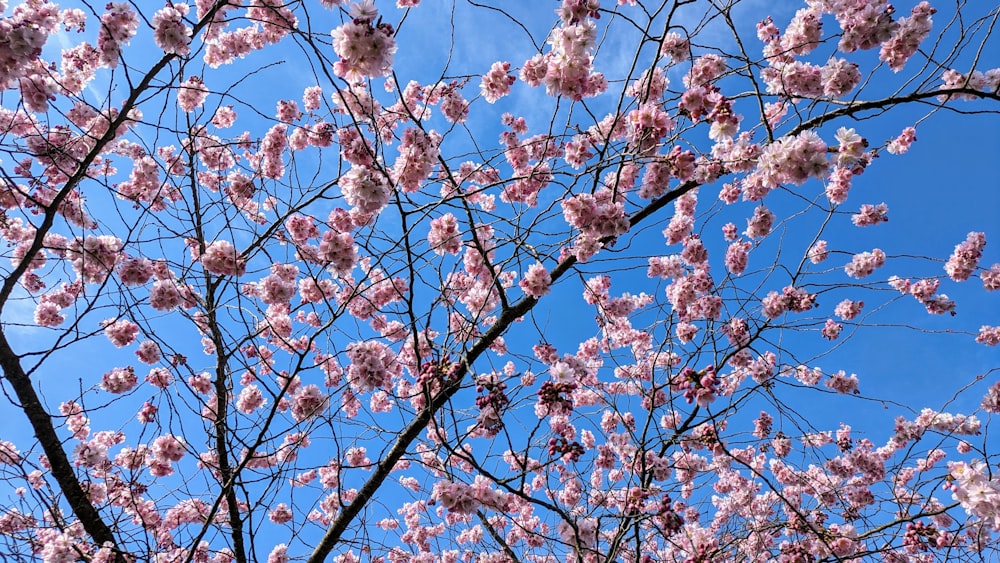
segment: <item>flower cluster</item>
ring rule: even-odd
[[[128,366],[123,368],[117,367],[106,373],[102,377],[100,385],[102,389],[111,393],[119,394],[127,392],[137,385],[138,380],[133,367]]]
[[[981,327],[976,339],[976,342],[989,346],[995,346],[1000,345],[1000,326],[991,326],[985,325]]]
[[[115,347],[120,348],[132,344],[135,340],[139,331],[139,326],[125,319],[109,319],[102,323],[105,327],[104,332],[107,337]]]
[[[437,501],[449,511],[458,514],[473,514],[478,510],[481,504],[475,496],[475,492],[469,486],[462,483],[450,481],[439,481],[435,483],[431,497]]]
[[[240,256],[237,250],[228,240],[218,240],[207,245],[203,254],[193,258],[200,259],[206,271],[213,274],[223,276],[239,276],[245,274],[246,259]],[[197,250],[197,246],[191,246],[194,255]]]
[[[544,84],[549,95],[562,95],[576,101],[603,93],[607,87],[607,81],[601,73],[593,72],[591,52],[596,44],[596,26],[592,20],[584,21],[561,26],[551,32],[547,42],[552,47],[549,52],[536,55],[523,64],[520,77],[532,87]]]
[[[977,461],[970,464],[965,462],[957,461],[948,463],[950,481],[946,485],[951,492],[954,499],[960,503],[967,513],[983,519],[995,531],[1000,530],[1000,482],[990,475],[989,469],[984,463]]]
[[[202,106],[208,94],[208,90],[199,76],[191,76],[183,83],[178,88],[177,98],[178,104],[182,110],[189,113]]]
[[[769,145],[763,150],[758,163],[758,169],[750,176],[759,181],[759,189],[750,190],[751,178],[747,180],[748,185],[745,193],[746,199],[759,200],[769,191],[783,183],[800,185],[810,178],[823,178],[829,170],[829,164],[826,155],[828,146],[814,131],[808,130],[793,136],[786,136]]]
[[[787,311],[798,312],[804,312],[812,309],[815,305],[816,295],[810,293],[803,289],[790,286],[786,286],[781,293],[773,291],[769,292],[762,301],[763,309],[763,314],[769,319],[774,319],[779,317]]]
[[[76,238],[69,245],[66,250],[74,269],[83,281],[87,283],[102,283],[116,267],[122,258],[121,252],[123,245],[120,239],[111,235],[103,235],[99,236],[88,236],[84,239]]]
[[[683,369],[677,376],[672,379],[672,388],[682,393],[687,403],[695,403],[701,407],[706,407],[714,401],[718,392],[719,379],[716,375],[714,365],[705,369],[697,371],[689,367]]]
[[[442,137],[432,130],[428,134],[415,127],[406,129],[403,134],[398,157],[391,171],[392,180],[405,192],[414,192],[418,190],[421,182],[429,177],[437,161],[439,152],[438,146]]]
[[[882,43],[879,56],[880,60],[887,62],[893,71],[899,72],[905,64],[916,52],[921,42],[929,35],[932,24],[932,16],[937,10],[924,0],[911,10],[911,15],[900,19],[891,36],[888,40]]]
[[[985,234],[981,232],[970,232],[965,241],[957,245],[945,265],[945,270],[951,279],[958,282],[967,280],[976,269],[986,243]]]
[[[861,206],[859,213],[852,215],[852,220],[853,224],[860,227],[876,225],[888,221],[888,207],[884,202],[877,205],[865,204]]]
[[[397,49],[392,26],[385,23],[374,24],[377,14],[372,0],[366,0],[351,7],[352,20],[338,27],[331,32],[334,50],[341,60],[334,64],[334,71],[337,75],[351,82],[359,82],[368,77],[378,77],[390,74],[393,62],[393,56]]]
[[[981,92],[996,92],[1000,87],[1000,67],[983,72],[977,70],[968,75],[963,74],[954,70],[946,70],[941,77],[944,83],[940,86],[940,90],[969,89]],[[941,102],[950,99],[969,100],[976,99],[978,95],[971,93],[959,93],[955,94],[944,94],[937,97]]]
[[[296,391],[291,407],[291,414],[296,421],[303,421],[319,415],[323,409],[325,409],[328,403],[328,398],[318,386],[314,384],[310,384],[302,387]]]
[[[892,154],[902,154],[907,153],[912,143],[916,141],[915,127],[906,127],[898,137],[888,143],[887,147],[887,151]]]
[[[928,312],[932,314],[941,314],[948,313],[955,314],[955,304],[944,294],[936,294],[940,281],[936,280],[924,279],[914,283],[907,279],[902,279],[896,276],[891,276],[888,281],[890,286],[904,294],[909,294],[925,306]]]
[[[34,322],[43,327],[54,327],[59,325],[65,320],[60,311],[70,306],[79,296],[83,288],[82,282],[78,281],[71,284],[64,284],[59,288],[53,290],[41,296],[40,301],[34,312]]]
[[[545,295],[549,292],[552,281],[551,277],[547,269],[541,263],[536,263],[531,265],[520,282],[519,285],[524,292],[534,298],[539,298]]]
[[[110,68],[117,68],[122,45],[128,45],[130,40],[138,31],[139,17],[130,5],[124,2],[115,2],[107,4],[107,11],[101,16],[97,39],[97,47],[101,64]],[[42,45],[38,45],[39,50]]]
[[[154,30],[154,41],[165,53],[185,56],[190,53],[190,45],[192,33],[192,29],[186,26],[183,20],[190,8],[187,4],[176,3],[167,5],[155,14],[152,22]]]
[[[347,369],[347,379],[353,391],[360,394],[388,386],[393,378],[401,373],[401,365],[397,360],[396,354],[386,345],[376,340],[351,343],[347,349],[347,355],[351,362]]]
[[[391,189],[388,180],[384,174],[367,166],[354,165],[350,170],[341,177],[338,183],[347,202],[361,213],[372,214],[379,212],[389,201],[391,194]]]
[[[461,250],[462,244],[462,239],[458,224],[457,218],[451,213],[447,213],[432,220],[430,224],[431,226],[428,236],[428,241],[432,249],[435,253],[440,255],[449,254],[457,254]]]
[[[869,252],[864,252],[854,255],[851,262],[845,266],[845,272],[848,276],[856,278],[862,278],[872,274],[874,270],[884,265],[886,255],[882,250],[877,248]]]
[[[508,74],[511,66],[509,62],[494,62],[491,67],[490,71],[482,77],[480,89],[484,99],[491,104],[504,97],[509,94],[510,88],[517,79],[512,75]]]
[[[561,202],[564,216],[568,224],[581,231],[574,243],[574,252],[579,260],[585,261],[595,254],[602,244],[602,239],[606,237],[616,237],[628,231],[629,227],[623,203],[615,199],[613,191],[602,187],[593,194],[583,193],[574,195]]]

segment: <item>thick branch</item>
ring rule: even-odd
[[[803,122],[788,133],[794,135],[807,130],[814,130],[826,123],[841,117],[852,116],[858,113],[870,110],[880,109],[905,103],[921,101],[942,96],[949,96],[957,94],[967,94],[990,100],[1000,101],[1000,92],[984,92],[967,87],[953,89],[917,92],[902,96],[895,96],[878,100],[853,102]]]
[[[34,433],[46,456],[53,476],[77,518],[97,545],[109,544],[116,555],[116,562],[125,563],[125,559],[120,554],[112,531],[102,518],[81,486],[80,482],[65,452],[52,424],[52,417],[45,409],[29,378],[22,368],[19,359],[10,346],[3,331],[0,331],[0,362],[6,379],[13,388],[18,398],[22,410],[31,423]]]

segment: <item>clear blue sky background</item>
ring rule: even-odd
[[[893,258],[867,282],[889,277],[943,276],[940,290],[957,301],[958,316],[929,317],[915,300],[902,297],[864,320],[869,326],[812,365],[859,374],[863,395],[917,409],[924,406],[963,413],[977,409],[984,387],[996,380],[1000,351],[972,341],[981,324],[1000,325],[1000,294],[984,294],[977,278],[958,285],[944,277],[943,264],[952,250],[971,231],[985,231],[988,242],[981,267],[1000,262],[1000,117],[989,114],[959,115],[943,111],[917,126],[918,140],[903,157],[885,154],[857,179],[844,209],[854,211],[863,203],[888,203],[891,221],[886,224],[859,230],[851,225],[849,213],[837,217],[826,237],[832,249],[855,253],[880,246]],[[451,54],[447,76],[480,75],[496,60],[507,60],[517,67],[537,51],[517,24],[496,18],[497,13],[460,3],[425,1],[421,7],[410,11],[401,27],[396,69],[401,85],[412,79],[428,84],[441,77],[443,63]],[[64,389],[92,386],[110,366],[133,361],[132,349],[114,350],[102,337],[83,345],[95,360],[81,365],[82,353],[56,354],[38,376],[54,411]],[[580,283],[572,276],[560,282],[532,315],[545,329],[544,337],[564,351],[573,351],[580,340],[593,335],[592,310],[582,308]],[[831,430],[844,418],[879,445],[891,435],[893,417],[907,409],[857,401],[822,400],[815,394],[790,394],[817,427]],[[489,153],[497,149],[500,116],[504,111],[527,117],[531,135],[547,129],[553,106],[538,102],[541,91],[518,82],[512,95],[491,106],[476,101],[469,126],[477,144]],[[279,98],[299,99],[304,88],[316,83],[310,70],[299,63],[300,52],[286,39],[284,51],[271,57],[285,61],[261,74],[255,88],[243,91],[244,99],[268,113]],[[863,122],[838,122],[820,132],[831,145],[837,125],[853,126],[874,145],[881,145],[927,113],[927,106],[911,106]],[[752,1],[742,3],[734,15],[750,52],[760,52],[752,26],[770,12],[783,28],[799,4]],[[597,68],[613,79],[625,74],[634,37],[616,20],[620,32],[603,37]],[[504,4],[540,45],[554,21],[555,2],[517,2]],[[755,205],[741,202],[711,220],[704,233],[718,280],[722,273],[719,225],[731,220],[741,228]],[[832,345],[821,338],[817,330],[783,335],[782,345],[806,360],[826,352]],[[662,299],[663,286],[645,283],[644,259],[622,262],[640,268],[633,274],[617,275],[611,293],[653,291]],[[205,70],[205,81],[213,91],[221,90],[263,62],[254,57],[217,72]],[[678,252],[663,246],[658,234],[670,216],[666,209],[656,227],[634,241],[639,255]],[[15,350],[44,349],[50,340],[41,329],[19,328],[10,331]],[[507,337],[509,347],[524,349],[538,342],[538,334],[525,323],[514,327]],[[143,32],[125,52],[138,65],[153,57],[148,33]],[[782,241],[789,256],[802,256],[806,231],[795,223]],[[727,51],[733,47],[726,31],[712,25],[696,41]],[[981,55],[980,70],[1000,66],[1000,41],[993,40]],[[34,307],[27,300],[5,309],[5,322],[28,319]],[[820,297],[821,310],[829,311],[843,298],[854,296],[848,289],[837,289]],[[751,256],[751,269],[764,267],[778,239],[774,238]],[[839,269],[851,256],[835,253],[825,265],[836,270],[829,278],[844,283],[850,281]],[[23,424],[5,427],[0,437],[25,444],[29,433]],[[796,199],[778,192],[765,202],[774,210],[790,209]],[[885,71],[861,98],[868,99],[892,86]],[[821,184],[814,181],[793,190],[812,199],[823,192]],[[96,89],[112,88],[114,104],[122,97],[124,84],[97,80]],[[459,134],[444,146],[445,155],[469,150]],[[699,212],[713,205],[717,186],[703,188]],[[603,99],[588,102],[598,119],[611,109]],[[983,375],[986,380],[953,400],[953,391]],[[939,1],[936,30],[948,20],[950,5]],[[386,21],[398,22],[400,12],[378,0]],[[313,20],[314,29],[325,34],[339,19]],[[193,364],[202,361],[196,336],[189,339]],[[997,453],[1000,441],[986,432],[981,443]],[[673,87],[679,90],[685,65],[669,74]],[[978,103],[957,103],[956,109],[974,111],[988,107]],[[463,92],[470,98],[477,94],[478,78],[473,78]],[[261,135],[266,127],[249,120],[242,125]],[[580,268],[588,272],[616,265],[598,262]],[[704,149],[708,142],[703,131],[692,137]],[[913,2],[897,2],[897,13],[905,13]],[[59,46],[51,41],[46,51],[53,60]],[[776,278],[760,295],[784,285]],[[870,61],[870,55],[854,54],[849,60]],[[94,199],[95,214],[107,210],[102,203]],[[576,110],[582,128],[592,125]],[[957,68],[966,70],[969,58],[962,58]],[[252,115],[246,108],[236,108],[242,117]],[[188,72],[201,73],[200,65],[191,65]],[[906,77],[913,67],[907,66],[898,78]],[[91,325],[104,318],[91,315]],[[373,441],[369,453],[380,451]],[[827,32],[836,24],[828,19]]]

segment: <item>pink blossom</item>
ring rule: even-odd
[[[154,341],[144,341],[139,346],[135,353],[140,362],[147,364],[156,364],[161,358],[161,351],[159,345]]]
[[[949,69],[944,72],[942,76],[944,83],[940,86],[941,90],[950,90],[958,88],[967,88],[983,92],[996,92],[1000,86],[1000,69],[992,69],[984,72],[977,70],[968,75]],[[970,100],[978,98],[977,94],[965,93],[938,96],[938,100],[945,101],[951,98],[961,100]]]
[[[984,271],[980,276],[985,290],[990,291],[1000,290],[1000,263],[991,266],[989,270]]]
[[[462,244],[461,234],[459,231],[457,218],[451,212],[446,214],[432,220],[428,240],[434,252],[439,255],[450,254],[456,254],[461,250]]]
[[[536,55],[523,64],[520,77],[531,86],[545,85],[547,94],[554,96],[561,95],[576,101],[599,94],[607,88],[607,81],[601,73],[593,72],[593,64],[591,52],[596,44],[596,26],[591,19],[560,26],[552,30],[547,41],[552,49],[546,53]]]
[[[676,336],[681,343],[690,343],[695,337],[699,329],[696,325],[688,322],[682,322],[677,324],[675,331]]]
[[[516,80],[514,76],[509,74],[511,64],[505,61],[503,62],[494,62],[491,67],[488,73],[482,77],[480,89],[484,99],[491,104],[508,95],[511,87]]]
[[[390,75],[393,62],[393,56],[397,49],[392,26],[386,23],[373,24],[377,13],[372,5],[370,10],[331,31],[334,51],[342,58],[334,66],[334,73],[350,82],[359,82],[368,77],[376,77]]]
[[[338,233],[332,230],[324,232],[318,250],[318,257],[324,264],[328,264],[332,270],[343,276],[349,274],[356,264],[358,260],[354,238],[348,233]],[[319,299],[308,299],[313,302]],[[302,287],[300,280],[300,292]]]
[[[690,46],[687,39],[674,32],[669,32],[664,35],[660,50],[660,54],[669,58],[671,62],[676,63],[682,62],[690,57]]]
[[[188,384],[197,392],[201,394],[206,395],[211,392],[213,388],[211,375],[205,371],[199,374],[190,376],[188,379]]]
[[[457,87],[451,86],[442,95],[440,105],[441,112],[449,123],[460,124],[466,122],[468,118],[469,108],[469,102],[463,98]]]
[[[295,395],[295,399],[292,402],[292,416],[295,420],[302,421],[319,415],[327,406],[329,399],[317,385],[310,384],[305,386]]]
[[[21,457],[20,453],[16,447],[12,442],[4,440],[0,440],[0,464],[7,465],[15,465],[21,463]]]
[[[970,232],[965,241],[955,246],[954,251],[945,265],[945,270],[953,281],[964,281],[968,279],[975,270],[982,255],[982,251],[986,243],[985,234],[981,232]]]
[[[84,239],[76,238],[69,245],[67,249],[67,255],[71,258],[74,269],[83,281],[89,283],[102,283],[118,264],[122,258],[121,252],[122,246],[121,240],[111,235],[104,235],[100,236],[88,236]]]
[[[134,369],[130,366],[123,368],[116,367],[102,376],[100,387],[106,391],[117,394],[128,392],[137,385],[137,378]]]
[[[303,93],[303,103],[306,111],[314,111],[320,109],[323,97],[322,87],[318,86],[310,86],[305,89]]]
[[[235,122],[237,118],[237,114],[231,105],[218,107],[211,120],[211,122],[216,128],[225,129],[231,127]]]
[[[189,113],[202,106],[208,94],[208,90],[202,81],[199,76],[191,76],[183,83],[178,87],[177,100],[182,110]]]
[[[548,271],[541,263],[536,263],[531,265],[520,282],[519,285],[526,294],[537,299],[549,293],[550,287],[552,280]]]
[[[928,2],[924,1],[912,8],[910,16],[901,18],[894,30],[891,37],[882,44],[879,56],[880,60],[887,62],[893,71],[899,72],[905,64],[916,52],[920,44],[930,33],[932,22],[931,16],[937,11]]]
[[[186,444],[183,439],[170,434],[166,434],[155,439],[152,444],[151,451],[155,459],[167,462],[176,462],[182,459],[186,454]]]
[[[762,204],[754,209],[753,216],[747,220],[747,229],[744,234],[751,238],[761,238],[770,233],[775,217],[775,215]]]
[[[169,371],[163,368],[152,368],[146,378],[144,379],[152,385],[161,389],[167,388],[172,382],[173,378]]]
[[[267,563],[288,563],[290,559],[287,553],[287,545],[282,543],[275,546],[269,553],[267,559]]]
[[[480,502],[476,499],[471,487],[462,483],[447,481],[439,481],[434,484],[432,497],[448,510],[457,514],[473,514],[480,506]]]
[[[580,518],[572,526],[564,520],[560,520],[557,526],[557,531],[561,539],[569,545],[579,545],[585,548],[592,548],[596,543],[599,531],[599,521],[595,518]]]
[[[402,367],[396,358],[396,354],[384,344],[374,340],[363,342],[356,342],[349,345],[347,349],[347,354],[351,362],[347,369],[347,379],[355,393],[363,393],[387,386],[393,377],[399,375]]]
[[[849,277],[862,278],[872,274],[875,270],[883,265],[886,257],[884,252],[879,249],[875,249],[870,252],[863,252],[855,255],[850,263],[845,266],[845,271]]]
[[[101,17],[101,23],[98,30],[97,45],[100,56],[100,63],[110,68],[117,68],[121,47],[128,44],[130,40],[137,32],[139,21],[138,16],[128,3],[120,2],[115,2],[107,4],[107,10]]]
[[[854,174],[850,169],[843,167],[835,167],[830,174],[828,180],[826,187],[825,192],[829,201],[834,204],[840,204],[846,201],[851,186],[851,182]]]
[[[976,338],[976,342],[989,346],[995,346],[1000,344],[1000,326],[991,326],[985,325],[980,328],[979,333]]]
[[[285,169],[283,155],[288,146],[288,140],[287,133],[288,125],[284,123],[277,123],[270,128],[265,134],[261,143],[260,154],[260,174],[266,178],[275,179],[279,179],[284,175]]]
[[[830,340],[834,340],[838,338],[843,329],[843,325],[834,321],[828,318],[821,332],[823,337]]]
[[[242,389],[237,398],[236,405],[236,409],[245,414],[251,414],[267,402],[260,389],[255,385],[251,384]]]
[[[851,320],[857,317],[860,313],[864,305],[864,301],[853,301],[849,299],[843,299],[835,308],[834,313],[839,317],[845,320]]]
[[[354,165],[349,171],[340,178],[339,183],[342,192],[347,203],[359,211],[365,213],[377,213],[388,203],[391,195],[391,189],[385,175],[366,166]]]
[[[697,235],[691,235],[684,240],[684,248],[681,254],[681,258],[686,265],[697,268],[705,268],[708,260],[708,253],[703,243]]]
[[[985,411],[992,414],[1000,414],[1000,382],[996,382],[988,389],[987,393],[983,398],[981,404],[981,408]],[[0,446],[0,451],[2,451],[2,446]]]
[[[313,218],[299,214],[292,214],[285,222],[285,227],[294,242],[301,244],[306,242],[310,239],[321,236],[319,230],[316,226]]]
[[[827,249],[827,241],[823,240],[819,240],[810,248],[807,254],[810,260],[814,264],[818,264],[824,261],[828,258],[829,253]]]
[[[414,127],[404,130],[399,150],[399,155],[390,172],[393,181],[405,192],[414,192],[418,190],[421,183],[430,176],[437,161],[439,153],[438,146],[442,137],[433,130],[426,133]]]
[[[786,286],[781,293],[773,291],[769,292],[762,301],[762,313],[769,319],[774,319],[779,317],[788,311],[799,312],[804,312],[810,310],[815,304],[816,295],[809,293],[803,289],[790,286]]]
[[[859,213],[852,215],[852,221],[855,225],[860,227],[876,225],[888,221],[888,208],[885,203],[881,203],[876,206],[868,204],[863,204],[860,209]]]
[[[692,215],[677,213],[671,219],[663,233],[666,240],[666,244],[671,245],[679,243],[685,239],[693,230],[694,222]]]
[[[707,54],[699,57],[695,60],[688,74],[684,76],[683,83],[686,87],[691,88],[697,86],[705,85],[718,79],[727,69],[727,65],[725,59],[718,55],[712,54]]]
[[[280,503],[269,512],[269,519],[276,524],[284,524],[290,522],[293,518],[293,513],[287,504],[283,503]]]
[[[684,267],[679,256],[674,255],[667,257],[652,257],[648,259],[647,277],[651,277],[668,278],[680,276],[684,272]]]
[[[185,56],[189,54],[192,29],[184,24],[183,18],[187,15],[190,7],[186,4],[170,4],[155,13],[152,23],[154,30],[154,41],[165,53]]]
[[[846,95],[861,82],[862,76],[858,69],[858,65],[841,58],[831,58],[822,68],[820,72],[820,79],[822,83],[822,90],[825,95],[834,98],[840,98]]]
[[[829,170],[829,164],[826,157],[827,146],[813,130],[806,130],[795,136],[786,136],[769,145],[763,150],[758,163],[758,171],[762,176],[764,187],[773,188],[783,183],[800,185],[810,178],[823,178]]]
[[[976,461],[971,464],[959,461],[948,462],[949,475],[951,479],[949,485],[953,498],[959,502],[968,513],[983,519],[993,529],[1000,529],[1000,483],[992,476],[988,467],[982,461]]]
[[[837,373],[831,374],[825,385],[829,388],[839,393],[846,394],[857,394],[858,380],[855,374],[848,376],[842,371],[838,371]]]
[[[893,154],[905,154],[909,149],[911,144],[916,141],[915,128],[913,127],[908,127],[903,130],[901,134],[888,144],[887,151]]]
[[[105,326],[104,332],[106,336],[112,344],[119,348],[129,345],[135,341],[139,331],[139,326],[125,319],[117,320],[109,319],[103,322]]]
[[[50,302],[41,302],[36,307],[34,314],[34,320],[37,325],[41,327],[55,327],[60,325],[66,319],[61,314],[61,309],[57,304]]]
[[[366,448],[362,447],[352,447],[354,448],[349,448],[345,454],[345,458],[346,466],[351,467],[365,467],[371,465],[372,461],[368,458]]]
[[[182,300],[181,292],[176,283],[170,280],[160,280],[155,282],[153,286],[150,290],[149,298],[150,306],[154,309],[160,311],[168,311],[181,304]]]
[[[246,260],[238,255],[237,251],[229,241],[223,240],[218,240],[206,246],[204,254],[201,255],[200,259],[206,270],[210,273],[222,276],[239,276],[245,274],[245,266]]]
[[[770,67],[764,69],[761,74],[767,86],[768,94],[781,94],[793,97],[818,98],[824,95],[823,67],[806,62],[795,60],[788,61],[772,61]]]
[[[155,405],[147,401],[143,405],[136,417],[139,422],[145,424],[155,422],[158,411],[158,407]]]
[[[301,119],[302,117],[302,111],[300,110],[297,102],[293,100],[279,100],[276,105],[276,119],[286,123],[292,123]]]

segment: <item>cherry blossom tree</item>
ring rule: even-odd
[[[1000,103],[999,8],[986,1],[807,0],[802,4],[730,0],[503,2],[472,1],[210,0],[158,3],[27,0],[0,8],[0,232],[4,237],[0,343],[4,422],[0,436],[0,554],[7,561],[222,562],[890,561],[991,560],[1000,538],[1000,445],[988,430],[1000,408],[998,299],[1000,268],[985,251],[990,226],[948,215],[963,234],[936,246],[947,200],[981,209],[984,186],[887,185],[936,126],[996,131]],[[874,367],[929,351],[956,368],[916,396],[912,377]],[[891,230],[923,219],[921,232]]]

